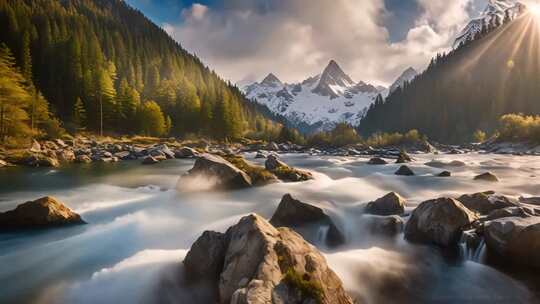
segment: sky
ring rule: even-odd
[[[271,72],[285,82],[297,82],[320,73],[331,59],[336,60],[344,70],[356,81],[363,81],[379,85],[390,85],[408,66],[422,71],[436,53],[448,50],[456,36],[470,19],[478,15],[485,6],[487,0],[220,0],[125,0],[163,28],[186,49],[198,56],[221,76],[236,83],[259,81]]]

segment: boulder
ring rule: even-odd
[[[462,167],[466,166],[466,163],[463,162],[458,160],[454,160],[450,162],[446,162],[438,160],[433,160],[424,164],[427,166],[438,168],[455,167]]]
[[[288,182],[295,182],[306,181],[314,178],[310,172],[297,169],[290,167],[286,164],[278,159],[276,155],[271,154],[267,158],[265,164],[265,168],[269,171],[277,176],[280,180]]]
[[[412,241],[424,242],[431,243],[445,247],[458,244],[462,231],[478,219],[475,214],[458,201],[452,198],[438,198],[440,199],[429,200],[422,203],[415,209],[405,227],[405,237]]]
[[[77,214],[60,202],[51,197],[44,197],[37,200],[24,203],[19,205],[14,209],[0,214],[0,229],[21,229],[42,228],[56,226],[75,224],[83,224],[85,223],[78,214]]]
[[[56,156],[57,158],[60,162],[69,163],[73,162],[76,158],[74,153],[72,150],[68,150],[67,149],[63,150],[59,150],[56,152]]]
[[[188,147],[183,147],[181,148],[175,152],[175,157],[180,159],[187,158],[192,158],[197,156],[198,154],[198,153],[195,149]]]
[[[68,145],[61,139],[55,139],[54,142],[58,147],[62,148],[66,148]]]
[[[179,183],[191,179],[203,178],[213,183],[213,188],[224,190],[237,189],[251,187],[252,185],[252,181],[248,174],[238,168],[220,156],[208,154],[202,154],[197,159],[192,169],[189,170],[187,174],[181,177]]]
[[[34,139],[33,138],[31,146],[29,150],[31,151],[29,152],[37,153],[41,152],[41,146],[39,142]]]
[[[520,197],[519,199],[520,203],[533,205],[537,205],[540,206],[540,197],[527,197],[529,198],[524,197]]]
[[[413,161],[411,157],[404,151],[402,150],[399,155],[397,160],[396,163],[400,164],[404,163],[408,163]]]
[[[280,160],[279,160],[277,156],[273,154],[269,154],[265,162],[265,168],[270,171],[272,171],[277,169],[280,167],[287,167],[287,164],[286,164]]]
[[[255,156],[256,159],[262,159],[267,158],[267,155],[264,153],[260,151],[259,150]]]
[[[437,177],[451,177],[451,172],[449,171],[444,171],[438,174],[437,173]]]
[[[288,227],[297,230],[297,232],[302,233],[301,228],[308,226],[314,226],[318,227],[325,226],[329,227],[325,242],[328,246],[333,247],[341,245],[345,243],[345,236],[335,224],[331,217],[321,208],[310,204],[304,203],[293,198],[290,194],[286,194],[282,198],[278,207],[270,221],[271,224],[277,227]]]
[[[28,157],[27,157],[20,162],[23,166],[24,165],[32,167],[59,167],[60,165],[57,159],[50,157],[38,154],[35,154]]]
[[[384,196],[374,201],[367,204],[365,209],[365,213],[384,216],[393,215],[400,215],[404,214],[405,210],[405,206],[406,200],[398,194],[394,192],[390,192]]]
[[[402,165],[395,173],[395,175],[406,176],[414,176],[415,174],[408,166],[404,165]]]
[[[366,221],[368,230],[371,234],[389,237],[394,237],[403,231],[404,224],[404,220],[398,216],[394,215],[392,216],[369,216]]]
[[[470,210],[476,212],[480,213],[482,215],[487,215],[493,211],[499,209],[510,207],[514,207],[518,206],[517,204],[506,197],[501,195],[497,195],[492,191],[483,192],[472,194],[464,194],[457,199],[466,207]]]
[[[5,167],[9,164],[5,161],[0,159],[0,168]]]
[[[484,230],[484,235],[487,247],[489,252],[493,252],[508,262],[520,264],[525,266],[540,267],[540,255],[537,253],[540,252],[540,217],[529,217],[525,218],[515,217],[511,217],[494,220],[486,223]]]
[[[152,156],[147,156],[142,160],[142,164],[145,165],[151,165],[156,164],[160,162],[161,161]]]
[[[353,304],[352,299],[346,294],[341,281],[333,271],[329,268],[323,255],[299,235],[288,228],[276,228],[258,215],[250,215],[241,219],[238,224],[229,228],[225,234],[206,233],[194,244],[184,260],[184,274],[190,284],[199,284],[203,282],[212,287],[216,297],[212,303],[229,304],[306,303],[339,304]]]
[[[266,147],[266,150],[271,151],[277,151],[279,150],[279,146],[274,142],[270,142]]]
[[[495,175],[489,172],[488,172],[481,174],[474,177],[474,180],[486,181],[491,182],[498,182],[499,180]]]
[[[368,162],[368,164],[373,165],[385,165],[389,163],[385,160],[381,158],[377,157],[373,158],[371,158]]]
[[[75,162],[78,163],[83,163],[83,164],[87,163],[91,163],[92,161],[92,159],[87,155],[82,154],[78,156],[77,155]]]
[[[488,215],[485,219],[486,221],[490,221],[503,218],[514,217],[518,217],[523,218],[530,217],[535,215],[535,211],[529,208],[521,207],[508,207],[506,208],[498,209],[494,210],[488,214]]]
[[[114,157],[117,157],[118,159],[125,160],[133,160],[138,158],[130,153],[132,152],[126,151],[122,151],[120,152],[116,152],[114,155]]]

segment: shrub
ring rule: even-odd
[[[317,303],[322,303],[323,290],[321,286],[315,282],[311,282],[308,274],[301,275],[301,274],[291,267],[287,271],[285,275],[283,280],[290,286],[294,288],[300,292],[302,300],[313,299]],[[308,301],[303,301],[304,303]]]
[[[528,116],[521,114],[506,114],[501,117],[499,123],[500,125],[498,131],[499,135],[498,139],[502,141],[521,142],[527,142],[540,143],[540,116]]]

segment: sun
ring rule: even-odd
[[[531,3],[533,4],[528,4],[527,7],[528,11],[533,15],[538,18],[540,18],[540,3]]]

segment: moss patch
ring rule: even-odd
[[[323,290],[321,286],[316,282],[312,282],[307,274],[302,275],[293,268],[289,268],[286,273],[283,279],[285,283],[299,292],[300,292],[302,299],[312,299],[316,301],[316,303],[322,303],[323,294]]]
[[[254,165],[245,160],[242,156],[234,155],[228,155],[222,157],[239,169],[243,171],[250,176],[254,185],[265,185],[276,181],[276,176],[271,172],[267,170],[263,167]]]
[[[311,173],[295,169],[288,166],[281,166],[272,171],[280,180],[297,182],[300,181],[305,181],[309,180],[313,178],[311,174]]]

